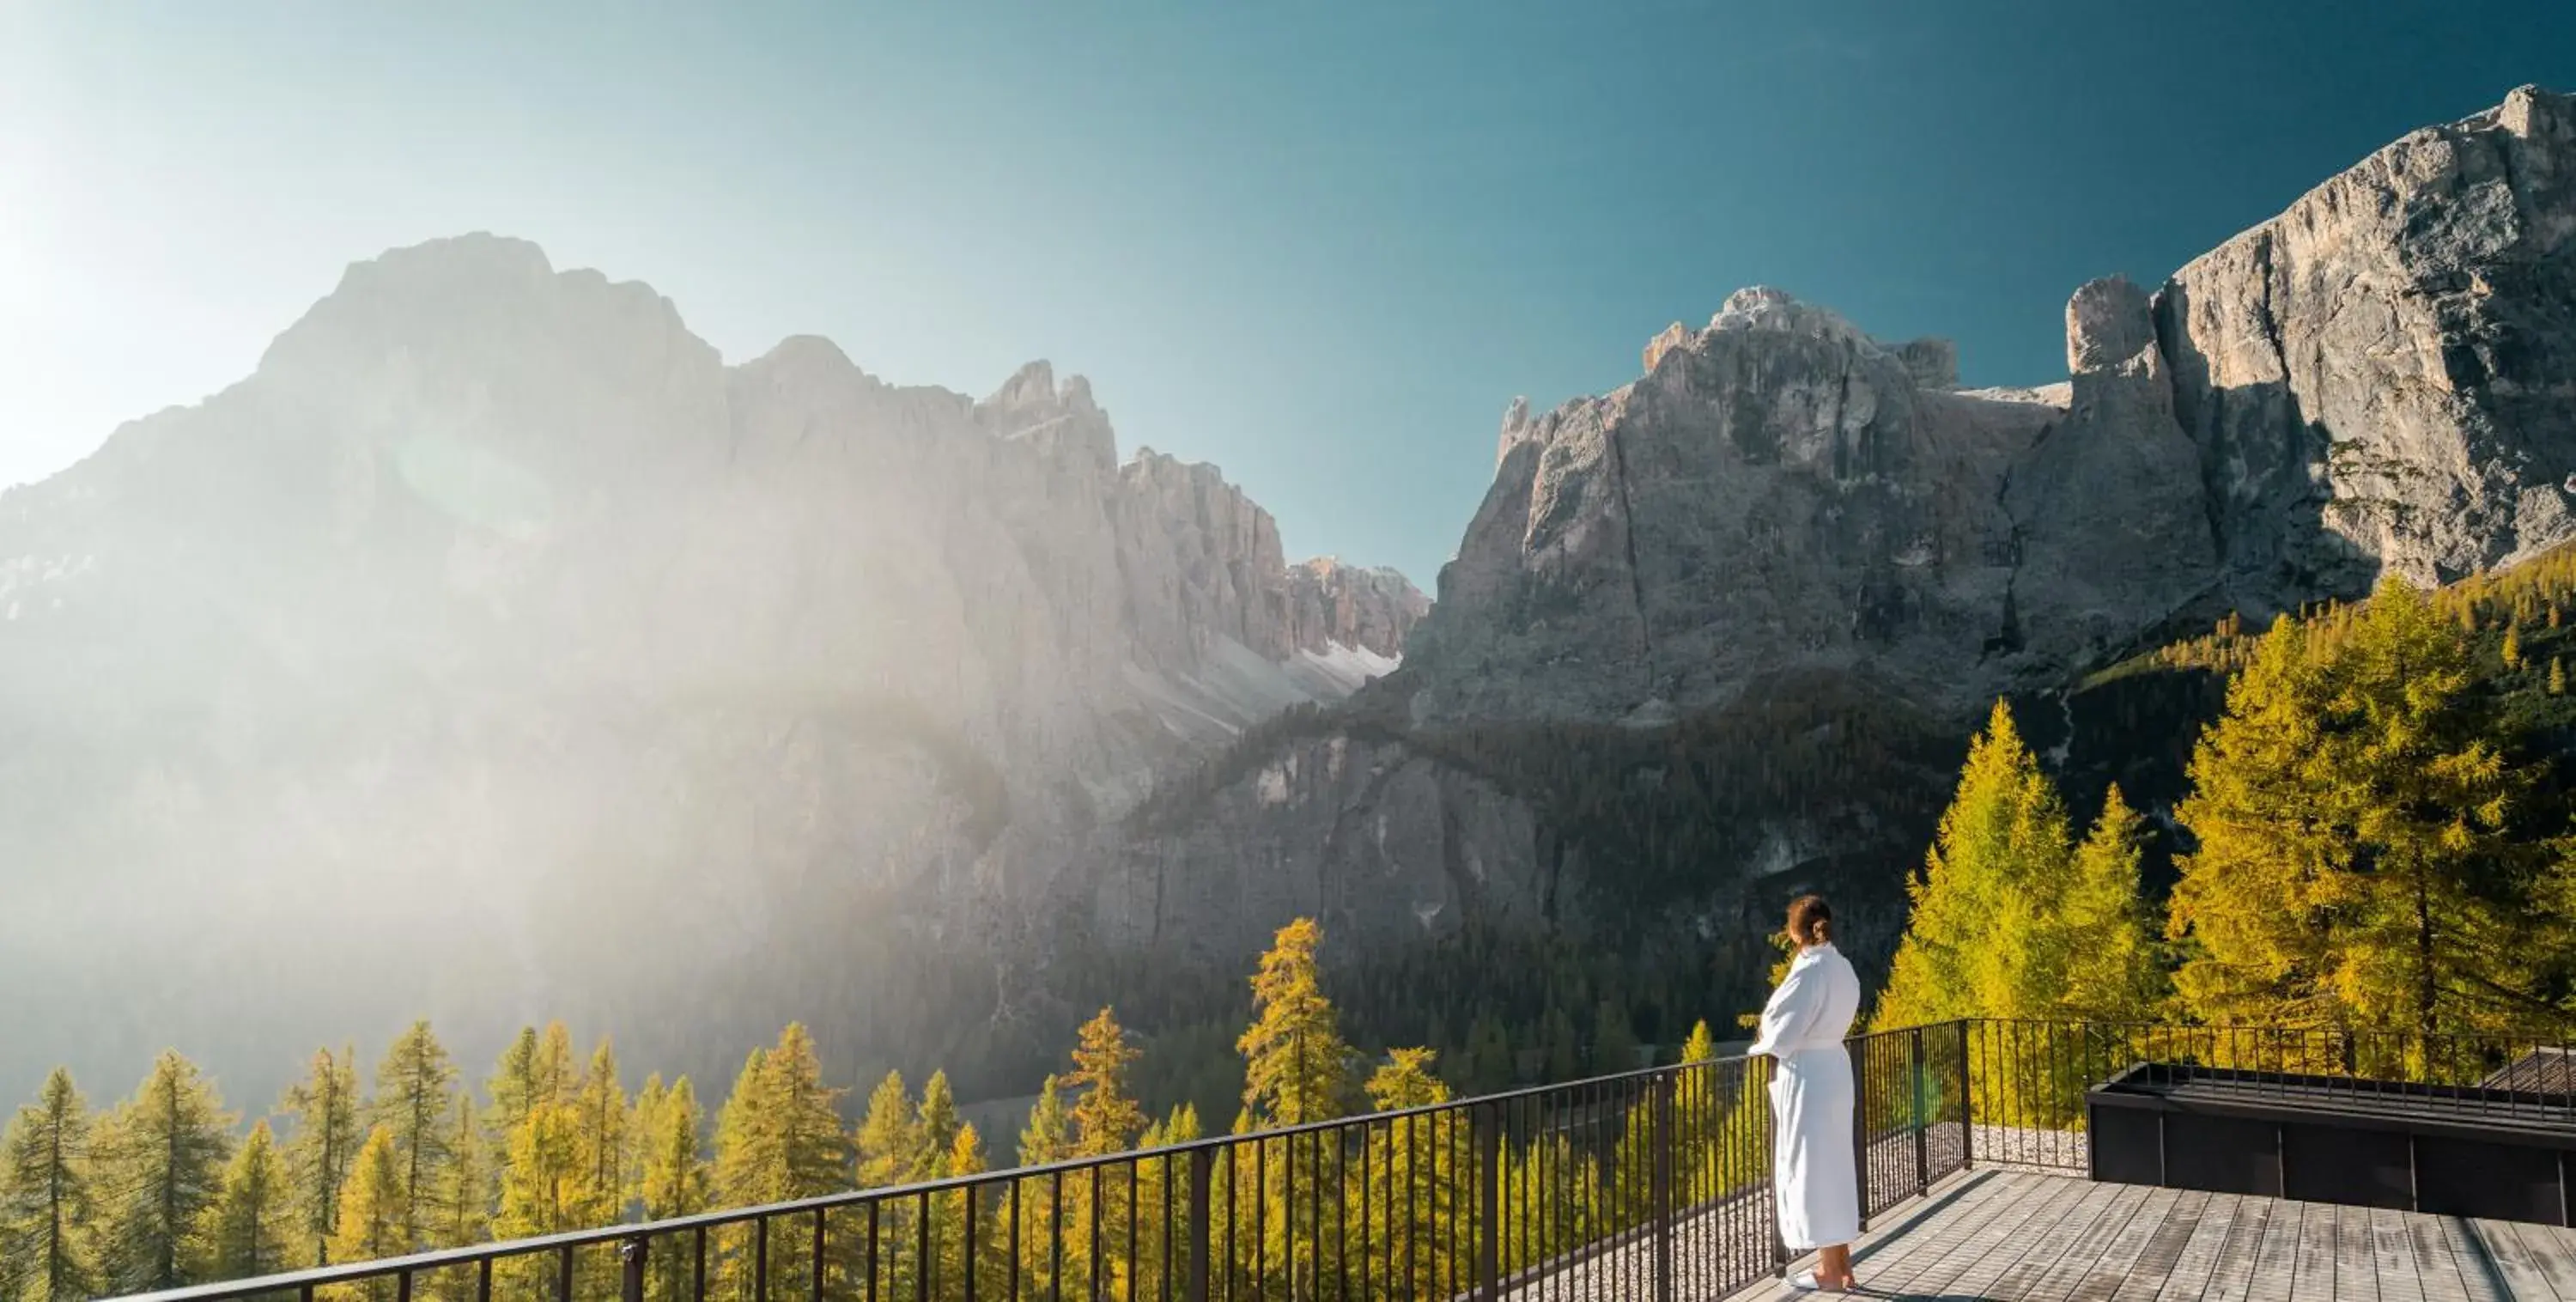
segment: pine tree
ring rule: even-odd
[[[2515,1015],[2516,952],[2495,902],[2515,888],[2500,878],[2518,861],[2501,834],[2505,812],[2528,780],[2498,752],[2471,686],[2470,646],[2412,587],[2393,577],[2384,581],[2345,638],[2324,640],[2285,622],[2266,638],[2252,666],[2229,687],[2226,712],[2194,748],[2191,792],[2176,813],[2198,848],[2180,859],[2167,926],[2185,958],[2174,980],[2184,1009],[2201,1019],[2272,1026],[2402,1029],[2426,1033],[2487,1029]]]
[[[1517,1075],[1507,1034],[1500,1019],[1489,1012],[1480,1012],[1471,1024],[1462,1074],[1468,1093],[1481,1095],[1501,1092],[1510,1088]]]
[[[224,1166],[229,1156],[231,1123],[214,1088],[186,1058],[170,1050],[161,1055],[136,1095],[121,1107],[111,1123],[103,1157],[108,1173],[102,1183],[111,1201],[103,1210],[102,1264],[109,1288],[122,1293],[177,1287],[191,1282],[185,1248],[198,1219],[219,1194]]]
[[[964,1285],[968,1251],[977,1252],[978,1294],[1004,1275],[994,1269],[1000,1262],[995,1255],[997,1236],[986,1226],[996,1207],[980,1188],[971,1206],[968,1192],[963,1189],[937,1196],[940,1204],[933,1226],[937,1239],[937,1266],[934,1276],[938,1296],[963,1300],[967,1296]],[[980,1139],[973,1125],[960,1123],[950,1133],[948,1150],[933,1164],[934,1178],[968,1177],[984,1173],[987,1166]]]
[[[402,1254],[407,1248],[402,1219],[404,1204],[403,1169],[388,1130],[379,1126],[372,1128],[353,1161],[335,1217],[336,1230],[328,1252],[333,1262],[354,1263]],[[392,1279],[351,1286],[343,1295],[371,1302],[388,1302],[396,1293]]]
[[[890,1070],[871,1094],[868,1109],[855,1138],[858,1167],[858,1185],[862,1188],[882,1188],[900,1184],[910,1179],[921,1146],[916,1136],[917,1114],[900,1072]]]
[[[917,1179],[931,1179],[954,1154],[954,1147],[962,1122],[957,1111],[953,1094],[944,1070],[935,1070],[926,1083],[911,1133],[918,1158],[913,1164]]]
[[[339,1199],[361,1140],[360,1120],[365,1107],[360,1093],[353,1045],[336,1056],[328,1048],[316,1051],[305,1078],[288,1089],[278,1105],[279,1113],[294,1118],[295,1125],[283,1148],[294,1199],[303,1220],[302,1264],[322,1264],[334,1229]]]
[[[1253,978],[1254,1020],[1237,1042],[1247,1064],[1244,1100],[1260,1126],[1294,1126],[1344,1115],[1351,1050],[1340,1035],[1336,1011],[1321,990],[1317,958],[1323,931],[1312,919],[1300,918],[1280,929]]]
[[[1709,1024],[1704,1018],[1695,1023],[1681,1050],[1679,1062],[1688,1063],[1712,1061],[1717,1057],[1716,1044]]]
[[[1571,1020],[1562,1007],[1551,1004],[1540,1019],[1538,1037],[1542,1051],[1544,1081],[1550,1083],[1563,1083],[1580,1077],[1576,1034]]]
[[[1603,999],[1597,1009],[1594,1021],[1595,1030],[1592,1048],[1592,1071],[1604,1075],[1637,1070],[1639,1049],[1626,1008],[1614,999]]]
[[[541,1094],[538,1072],[539,1043],[538,1032],[534,1027],[523,1027],[503,1054],[487,1084],[487,1090],[493,1102],[487,1131],[505,1147],[509,1136],[517,1130]]]
[[[0,1296],[19,1302],[68,1302],[93,1296],[100,1283],[88,1230],[97,1207],[92,1160],[93,1119],[67,1070],[58,1067],[49,1074],[35,1103],[19,1110],[0,1139]]]
[[[548,1235],[588,1227],[584,1221],[593,1193],[593,1173],[582,1151],[582,1119],[575,1105],[549,1100],[536,1103],[513,1135],[504,1169],[502,1196],[494,1230],[503,1239]]]
[[[2108,788],[2102,811],[2072,860],[2072,878],[2061,900],[2056,921],[2067,939],[2064,984],[2057,1008],[2085,1020],[2116,1023],[2148,1020],[2163,994],[2162,966],[2152,940],[2139,884],[2145,836],[2145,820],[2129,807],[2116,783]]]
[[[371,1120],[386,1131],[402,1171],[402,1199],[398,1213],[406,1253],[432,1247],[432,1231],[441,1219],[438,1195],[447,1180],[452,1155],[448,1125],[453,1102],[454,1068],[426,1021],[417,1021],[393,1042],[377,1071]]]
[[[689,1078],[682,1075],[664,1092],[656,1079],[648,1082],[645,1101],[637,1109],[641,1156],[640,1196],[646,1220],[659,1220],[698,1214],[710,1208],[709,1176],[699,1143],[703,1117]],[[648,1257],[655,1297],[675,1301],[688,1296],[690,1261],[678,1252],[657,1252]]]
[[[1913,910],[1872,1022],[1882,1028],[1983,1016],[2008,1018],[2042,1016],[2057,1006],[2067,942],[2054,914],[2066,884],[2072,850],[2065,807],[2019,736],[2007,707],[1998,700],[1985,731],[1973,740],[1953,802],[1943,816],[1924,868],[1908,883]]]
[[[1081,1155],[1106,1155],[1129,1151],[1147,1122],[1142,1109],[1127,1091],[1129,1074],[1139,1055],[1128,1043],[1110,1008],[1104,1007],[1080,1029],[1072,1071],[1065,1081],[1080,1094],[1072,1110],[1074,1152]]]
[[[532,1068],[532,1100],[570,1101],[577,1091],[580,1080],[570,1031],[561,1021],[549,1023],[537,1048]]]
[[[1437,1055],[1433,1049],[1416,1047],[1390,1049],[1388,1061],[1377,1068],[1366,1082],[1365,1091],[1378,1111],[1391,1111],[1431,1106],[1450,1101],[1452,1092],[1434,1071]]]
[[[1021,1272],[1035,1295],[1079,1294],[1071,1288],[1059,1288],[1052,1246],[1059,1228],[1069,1230],[1069,1224],[1056,1219],[1057,1209],[1071,1206],[1062,1197],[1063,1181],[1055,1176],[1020,1180],[1017,1198],[1020,1218]],[[1072,1153],[1071,1122],[1062,1098],[1060,1078],[1052,1074],[1046,1077],[1016,1147],[1020,1167],[1044,1166],[1066,1160]]]
[[[204,1280],[232,1280],[277,1273],[290,1268],[289,1246],[302,1240],[291,1177],[268,1124],[263,1120],[256,1122],[224,1174],[217,1197],[202,1212],[191,1242],[196,1256],[195,1277]]]
[[[587,1227],[615,1223],[624,1214],[630,1137],[627,1101],[618,1079],[617,1065],[610,1042],[604,1039],[596,1050],[576,1092],[575,1107],[579,1120],[577,1146],[584,1175],[578,1217]]]
[[[449,1160],[443,1182],[434,1194],[440,1218],[433,1228],[434,1239],[442,1247],[458,1247],[482,1242],[490,1235],[491,1191],[501,1175],[501,1160],[507,1157],[506,1149],[495,1153],[484,1136],[470,1094],[460,1090],[448,1124]]]
[[[819,1196],[846,1188],[850,1157],[837,1112],[837,1091],[824,1086],[814,1045],[801,1024],[789,1024],[775,1047],[752,1053],[719,1117],[714,1182],[716,1202],[723,1206],[747,1206]],[[795,1259],[773,1264],[770,1279],[773,1288],[792,1293],[811,1286],[807,1262]],[[749,1274],[739,1266],[750,1245],[747,1230],[727,1233],[723,1251],[736,1262],[731,1278],[736,1290],[749,1287]]]

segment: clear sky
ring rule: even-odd
[[[2061,306],[2076,283],[2115,270],[2151,281],[2404,130],[2478,111],[2524,81],[2576,89],[2576,4],[2194,3],[1375,3],[931,3],[813,6],[0,3],[0,484],[46,476],[88,453],[120,420],[198,398],[250,373],[263,347],[361,257],[478,228],[535,239],[557,263],[650,282],[732,361],[795,333],[826,334],[871,373],[984,394],[1030,357],[1090,375],[1122,438],[1217,464],[1278,515],[1290,552],[1400,565],[1427,588],[1487,485],[1498,416],[1516,394],[1542,407],[1633,379],[1642,343],[1672,319],[1703,323],[1730,289],[1763,282],[1838,308],[1880,337],[1953,336],[1970,384],[2048,382],[2062,373]]]

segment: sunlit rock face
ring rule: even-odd
[[[1238,903],[1231,952],[1254,946],[1283,909],[1370,890],[1419,906],[1427,928],[1457,924],[1470,900],[1499,917],[1580,918],[1566,907],[1629,875],[1690,880],[1663,916],[1764,918],[1798,885],[1841,881],[1894,914],[1950,774],[1933,765],[1920,791],[1899,773],[1854,798],[1847,750],[1730,822],[1741,834],[1686,840],[1688,810],[1635,836],[1586,808],[1648,810],[1636,793],[1682,764],[1716,768],[1750,748],[1761,763],[1807,738],[1728,729],[1799,694],[1846,694],[1848,724],[1913,717],[1954,747],[1999,695],[2047,696],[2094,668],[2235,610],[2258,619],[2306,600],[2361,593],[2386,569],[2426,582],[2513,562],[2576,534],[2576,100],[2526,87],[2489,112],[2406,136],[2148,290],[2115,276],[2076,288],[2066,307],[2067,378],[2038,388],[1959,389],[1957,352],[1940,340],[1884,343],[1835,313],[1768,287],[1739,291],[1699,330],[1676,324],[1646,342],[1638,381],[1540,413],[1516,401],[1502,420],[1493,481],[1398,672],[1345,707],[1352,726],[1267,742],[1224,767],[1192,811],[1165,811],[1124,843],[1101,908],[1108,924],[1139,936],[1170,935],[1173,923],[1139,901],[1193,892]],[[1633,737],[1618,772],[1503,781],[1496,758],[1564,750],[1588,728]]]
[[[270,347],[254,376],[198,405],[131,422],[79,467],[0,497],[1,984],[53,975],[116,994],[132,1024],[0,1025],[0,1042],[114,1060],[201,1032],[230,1044],[227,1011],[266,1000],[286,1041],[224,1059],[291,1067],[308,1037],[354,1035],[430,1012],[471,1042],[516,1017],[597,1014],[624,1023],[650,999],[676,1000],[669,1037],[721,1002],[728,1052],[760,1021],[844,1016],[843,1052],[914,1035],[878,1006],[907,998],[901,943],[1037,957],[1027,939],[1089,830],[1132,807],[1164,771],[1290,705],[1337,700],[1397,665],[1427,602],[1393,572],[1284,562],[1272,517],[1216,471],[1148,451],[1125,463],[1087,382],[1032,362],[985,399],[885,382],[815,337],[730,367],[649,287],[552,267],[533,244],[471,235],[365,261]],[[350,963],[413,974],[395,985],[318,979]]]

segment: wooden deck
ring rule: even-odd
[[[2367,1302],[2576,1302],[2576,1231],[2552,1227],[2099,1183],[2064,1175],[1980,1170],[1935,1189],[1931,1195],[1884,1215],[1856,1250],[1855,1272],[1867,1297],[1935,1302],[2006,1299],[2022,1302],[2321,1302],[2328,1299]],[[1735,1295],[1739,1301],[1818,1297],[1768,1282]]]

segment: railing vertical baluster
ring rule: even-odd
[[[1211,1251],[1211,1182],[1214,1165],[1212,1148],[1200,1147],[1190,1152],[1189,1258],[1190,1278],[1188,1293],[1189,1302],[1209,1302]]]
[[[397,1302],[410,1302],[413,1292],[413,1273],[407,1269],[397,1273]]]
[[[1979,1024],[1972,1019],[1962,1019],[1958,1023],[1959,1070],[1957,1094],[1961,1129],[1961,1170],[1973,1169],[1975,1154],[1974,1132],[1972,1055],[1975,1027]]]
[[[976,1267],[979,1245],[977,1240],[979,1224],[977,1201],[979,1186],[969,1184],[963,1191],[962,1222],[960,1238],[963,1246],[961,1272],[961,1297],[968,1302],[972,1302],[976,1291]],[[1131,1302],[1133,1270],[1131,1261]]]
[[[754,1295],[758,1302],[767,1302],[768,1292],[769,1221],[766,1216],[754,1217],[755,1242],[754,1265]]]
[[[821,1302],[824,1289],[825,1261],[826,1209],[817,1207],[815,1211],[811,1235],[811,1278],[809,1288],[809,1302]]]
[[[915,1294],[916,1302],[927,1302],[934,1281],[935,1261],[932,1249],[932,1226],[933,1204],[927,1191],[919,1195],[916,1213],[916,1285]]]
[[[1063,1208],[1061,1170],[1050,1174],[1049,1244],[1050,1262],[1049,1293],[1054,1302],[1061,1302],[1063,1287],[1063,1237],[1062,1230]]]
[[[1671,1302],[1675,1292],[1673,1242],[1674,1215],[1672,1182],[1676,1147],[1674,1095],[1677,1077],[1656,1077],[1651,1084],[1656,1142],[1653,1157],[1651,1210],[1655,1223],[1655,1289],[1658,1302]]]
[[[622,1302],[644,1302],[647,1259],[650,1249],[649,1237],[639,1235],[625,1240],[620,1246],[620,1258],[622,1269]]]
[[[881,1270],[882,1246],[882,1200],[873,1199],[868,1202],[867,1240],[865,1253],[866,1273],[865,1295],[869,1302],[875,1302],[879,1296],[879,1276],[884,1273],[891,1284],[891,1273]]]
[[[1909,1032],[1909,1109],[1913,1126],[1917,1169],[1916,1196],[1920,1197],[1927,1193],[1931,1177],[1928,1142],[1928,1084],[1924,1059],[1923,1028],[1917,1025]]]
[[[573,1247],[565,1246],[558,1254],[559,1263],[557,1296],[558,1302],[570,1302],[573,1296],[575,1267]]]
[[[1477,1296],[1489,1302],[1498,1297],[1499,1183],[1501,1124],[1499,1104],[1487,1104],[1475,1114],[1478,1122],[1476,1168],[1478,1184],[1476,1199],[1480,1232],[1475,1243]]]
[[[692,1279],[693,1302],[706,1302],[706,1264],[707,1230],[702,1224],[693,1232],[693,1256]],[[485,1295],[488,1300],[488,1288]]]

